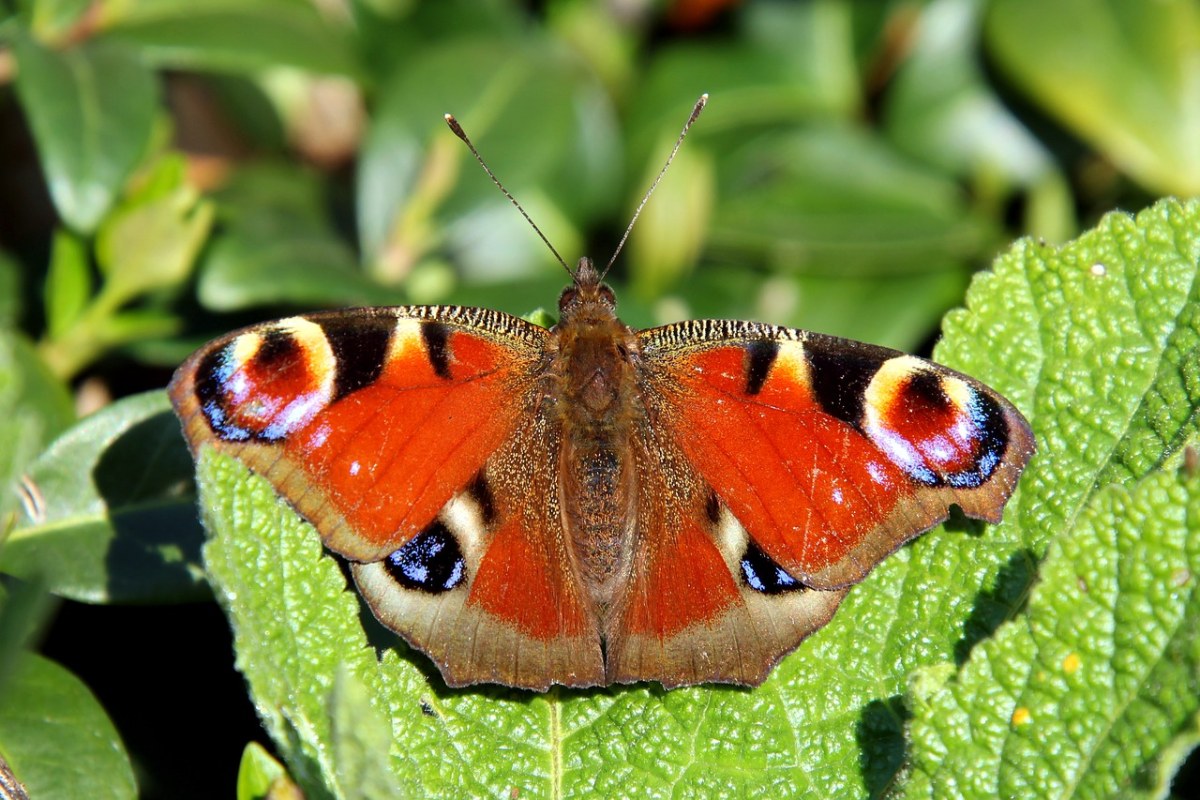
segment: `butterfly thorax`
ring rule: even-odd
[[[642,411],[637,398],[634,361],[637,347],[636,333],[617,318],[612,290],[601,284],[589,260],[580,261],[575,284],[565,290],[560,301],[561,320],[554,329],[553,398],[561,433],[560,468],[560,502],[585,584],[601,614],[610,603],[623,560],[628,556],[636,496],[633,432]]]

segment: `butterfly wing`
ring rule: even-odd
[[[597,625],[584,608],[579,582],[566,556],[561,519],[543,498],[554,497],[557,432],[545,421],[540,391],[548,331],[499,312],[455,307],[406,307],[345,311],[291,318],[237,332],[207,345],[179,368],[169,390],[193,451],[205,445],[234,456],[265,478],[318,530],[327,546],[355,561],[354,576],[377,617],[435,659],[451,684],[492,681],[543,688],[554,682],[592,685],[603,677]]]
[[[941,366],[891,350],[807,332],[747,322],[691,321],[639,333],[639,386],[647,417],[639,436],[650,465],[639,501],[636,568],[608,632],[611,680],[660,679],[669,685],[702,681],[760,682],[778,659],[829,618],[845,591],[899,546],[945,519],[952,504],[975,518],[996,522],[1035,446],[1027,422],[1009,402],[979,382]],[[654,597],[672,598],[658,607]]]
[[[755,547],[742,526],[678,446],[672,430],[649,423],[638,430],[637,461],[651,466],[639,475],[634,548],[627,581],[609,617],[606,634],[607,682],[628,683],[654,679],[667,687],[708,682],[723,682],[754,685],[761,683],[779,659],[810,633],[828,622],[848,590],[816,591],[785,575],[763,569],[761,581],[753,587],[743,577],[742,561],[754,557]]]

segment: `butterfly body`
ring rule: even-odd
[[[996,521],[1034,447],[1027,423],[1010,403],[977,381],[940,366],[884,348],[758,323],[702,319],[638,332],[618,320],[614,295],[585,258],[560,299],[560,321],[551,331],[494,311],[449,306],[358,309],[296,317],[235,332],[204,347],[179,368],[170,393],[193,451],[208,446],[236,457],[267,480],[316,527],[328,547],[348,558],[358,587],[379,620],[435,660],[449,685],[491,682],[533,689],[653,680],[671,686],[708,682],[760,683],[779,659],[830,618],[847,591],[891,551],[944,519],[953,504],[972,517]]]

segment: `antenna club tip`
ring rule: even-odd
[[[705,92],[706,93],[702,93],[698,101],[701,105],[706,104],[709,99],[709,93]]]
[[[464,141],[467,141],[465,133],[459,123],[452,114],[446,113],[448,114],[444,114],[444,120],[455,135]]]

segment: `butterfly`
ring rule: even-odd
[[[952,505],[971,517],[996,523],[1035,447],[1029,426],[1018,409],[986,385],[948,368],[889,349],[796,329],[746,321],[693,320],[637,331],[617,319],[615,295],[591,261],[583,258],[559,298],[559,322],[548,329],[495,310],[453,306],[359,308],[292,317],[236,331],[201,348],[176,371],[169,391],[190,447],[228,453],[265,479],[315,528],[328,548],[346,558],[360,593],[379,621],[432,658],[449,686],[492,683],[535,690],[655,681],[667,687],[713,682],[758,685],[800,641],[829,621],[848,590],[898,547],[946,519]]]

